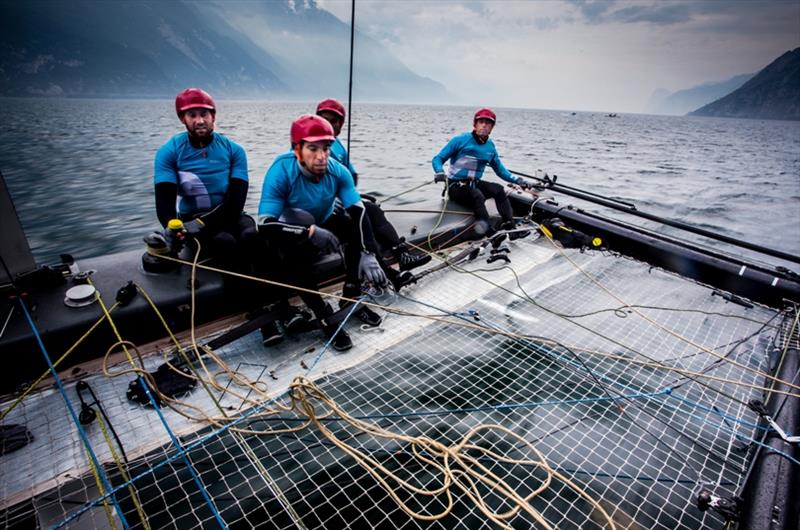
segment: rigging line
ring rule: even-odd
[[[731,346],[721,359],[716,359],[704,367],[700,372],[705,374],[723,366],[724,362],[741,346],[755,337],[759,335],[769,326],[769,322],[781,314],[777,312],[770,320],[755,331],[748,335],[736,341],[730,342],[725,345],[721,345],[714,348],[715,349],[727,346]],[[680,388],[692,378],[679,378],[672,383],[672,388]],[[701,355],[699,351],[698,353],[680,357],[676,360],[682,361],[691,356]]]
[[[48,368],[32,383],[25,390],[9,407],[0,414],[0,421],[3,419],[31,393],[35,390],[41,381],[45,379],[51,372]],[[53,363],[53,368],[57,368],[105,319],[105,315],[102,315],[72,346]],[[120,306],[117,301],[114,305],[109,308],[110,313]]]
[[[650,323],[667,334],[715,357],[723,359],[721,355],[670,329],[662,325],[634,308],[631,308],[633,312],[644,320]],[[628,305],[626,302],[601,283],[572,260],[563,249],[559,249],[564,257],[579,271],[602,290],[610,296],[624,305]],[[789,386],[800,391],[800,386],[789,384],[768,373],[760,371],[751,367],[733,360],[726,360],[726,362],[745,370],[775,382],[780,382]],[[552,244],[558,248],[552,238],[546,237]]]
[[[711,449],[703,445],[645,408],[640,406],[639,410],[665,426],[668,429],[672,430],[679,436],[687,439],[689,443],[696,446],[710,456],[718,460],[721,458],[722,463],[727,463],[727,459],[719,456]],[[626,399],[620,392],[611,386],[605,385],[595,376],[593,372],[574,351],[557,341],[552,341],[558,346],[564,349],[570,353],[575,357],[589,374],[597,383],[608,397],[613,399],[608,390],[610,390],[622,399]],[[637,425],[644,432],[654,439],[656,444],[664,445],[668,453],[674,450],[664,442],[656,435],[652,433],[645,427],[639,424],[626,412],[624,407],[618,407],[621,415],[626,417],[633,425]],[[502,332],[510,333],[497,324],[492,323],[483,316],[482,320]],[[554,359],[562,365],[570,366],[570,363],[565,363],[556,357],[555,358],[546,351],[541,352]],[[532,342],[530,338],[514,338],[511,340],[517,340],[521,342]],[[436,307],[424,302],[418,302],[409,298],[411,301],[432,307]],[[699,478],[701,476],[700,472],[691,465],[692,469]],[[665,389],[663,394],[670,395],[671,389]],[[530,345],[538,350],[538,345],[534,343]],[[637,404],[629,399],[629,403],[635,406]],[[454,315],[460,318],[465,318],[460,315]],[[439,309],[441,312],[446,310]]]
[[[670,359],[665,359],[651,363],[644,363],[645,365],[658,367],[686,375],[685,379],[695,382],[717,393],[742,404],[747,403],[719,389],[714,388],[692,376],[702,376],[708,379],[731,383],[735,385],[749,387],[762,390],[766,387],[736,381],[732,381],[704,375],[713,368],[713,363],[699,372],[684,370],[664,363]],[[550,309],[544,306],[531,297],[522,286],[518,274],[510,266],[504,265],[495,270],[506,267],[514,276],[517,287],[525,296],[528,301],[545,311],[568,320],[570,316]],[[728,316],[754,322],[761,325],[758,331],[739,341],[740,344],[747,340],[767,327],[771,321],[778,317],[782,313],[776,312],[766,323],[735,315]],[[635,350],[581,324],[574,323],[600,337],[615,343],[650,360],[650,358],[641,352]],[[581,350],[591,353],[608,356],[612,358],[619,358],[610,354],[589,350]],[[703,314],[714,314],[695,310],[677,310],[689,312],[699,312]],[[643,364],[632,359],[627,359],[628,363]],[[738,344],[725,355],[726,359],[738,345]],[[628,305],[622,307],[650,307],[648,306]],[[723,359],[719,359],[714,363],[719,363]],[[476,269],[471,272],[474,272],[481,269]],[[721,347],[716,345],[715,349]],[[698,355],[699,352],[691,355]],[[684,356],[679,359],[688,357]]]
[[[249,445],[245,441],[242,434],[231,430],[231,437],[249,459],[251,463],[261,476],[266,485],[293,521],[296,527],[304,529],[305,527],[299,515],[293,508],[283,492],[271,476],[268,471]],[[172,332],[152,299],[137,285],[157,315],[197,380],[199,380],[214,404],[224,417],[229,418],[219,402],[208,387],[205,380],[200,376]],[[190,282],[191,288],[191,301],[190,332],[193,349],[201,365],[208,375],[208,371],[199,352],[195,334],[196,294],[196,272],[201,250],[201,243],[196,240],[196,251],[192,265]],[[224,363],[219,363],[227,373],[231,372],[229,367]],[[170,363],[170,367],[177,372],[182,373],[174,368]]]
[[[513,291],[469,270],[462,268],[455,264],[448,264],[451,268],[458,272],[470,274],[516,297],[529,302],[545,311],[564,319],[559,313],[554,312],[546,307],[541,305],[528,294],[521,285],[518,274],[511,267],[505,266],[500,268],[507,268],[514,275],[518,287],[523,294],[521,295]],[[583,324],[565,318],[566,321],[579,327],[622,348],[642,357],[648,361],[654,366],[669,370],[679,370],[671,366],[664,364],[636,349],[606,335]],[[700,381],[695,382],[706,387],[730,399],[743,403],[744,402],[726,393],[719,389],[715,389],[704,382]],[[611,358],[619,359],[636,364],[635,360],[609,354],[603,354],[599,352],[593,352],[598,354],[605,355]],[[733,381],[732,384],[748,386],[746,384]],[[704,376],[713,380],[717,378],[711,376]],[[637,362],[641,365],[641,360]],[[688,371],[684,373],[692,373]]]
[[[143,377],[139,376],[139,381],[143,389],[177,451],[182,457],[186,463],[194,481],[198,487],[201,494],[211,510],[217,522],[221,528],[227,529],[227,526],[205,487],[196,472],[191,466],[188,455],[180,442],[171,429],[158,404],[150,391],[149,386]],[[118,341],[124,342],[110,314],[98,291],[96,297],[107,318]],[[136,367],[135,363],[124,343],[122,345],[125,352],[131,365]],[[90,277],[88,280],[89,284],[94,286]]]
[[[90,464],[96,471],[95,477],[100,483],[101,488],[108,492],[108,496],[112,487],[92,448],[87,434],[80,422],[72,404],[67,395],[63,384],[50,359],[39,332],[22,298],[19,296],[18,301],[23,313],[27,320],[41,352],[53,375],[57,388],[63,399],[66,407],[77,429],[85,449],[89,456]],[[112,496],[111,501],[116,509],[124,528],[131,529],[118,502],[116,496]]]
[[[351,0],[350,46],[349,75],[348,96],[347,129],[347,145],[344,163],[344,167],[349,167],[350,154],[351,150],[351,146],[350,142],[351,138],[352,94],[353,80],[353,71],[354,39],[355,4],[355,0]]]
[[[633,312],[651,324],[678,339],[698,349],[715,357],[722,358],[722,356],[673,331],[666,328],[633,308]],[[514,296],[530,302],[544,310],[550,312],[547,308],[540,305],[522,290],[524,297],[519,294],[484,277],[471,271],[461,268],[455,265],[450,265],[454,269],[469,274]],[[547,239],[561,254],[568,261],[580,272],[601,289],[619,302],[626,306],[631,306],[618,297],[585,271],[567,255],[565,251],[556,245],[549,236]],[[568,319],[566,320],[589,332],[618,345],[657,364],[656,360],[635,349],[577,322]],[[774,376],[734,361],[726,361],[746,371],[751,372],[766,379],[782,382]],[[716,389],[711,389],[732,399],[736,399]],[[788,384],[788,386],[800,390],[800,386]],[[518,275],[513,269],[509,268],[517,279]],[[516,285],[521,286],[518,280]]]
[[[391,196],[385,198],[380,201],[383,205],[387,202],[403,195],[411,192],[433,183],[433,182],[428,180],[423,183]],[[391,210],[384,210],[385,212]]]
[[[234,441],[241,449],[251,464],[255,467],[274,496],[284,508],[298,528],[305,528],[300,517],[288,501],[283,492],[271,477],[268,471],[249,445],[243,438],[242,434],[232,431],[231,435]],[[208,395],[222,416],[228,418],[227,414],[209,387],[207,381],[200,376],[195,366],[190,360],[172,332],[163,316],[152,299],[141,286],[137,285],[137,289],[140,291],[156,314],[177,348],[179,352],[197,380],[199,380]],[[192,308],[196,302],[194,294],[197,285],[192,280],[191,284],[192,294]],[[197,251],[192,269],[196,269],[197,260],[199,253]],[[177,372],[182,373],[176,369],[167,361],[171,368]],[[191,325],[195,325],[193,311]],[[195,351],[198,346],[194,343]]]
[[[800,318],[800,314],[795,310],[791,326],[787,334],[785,331],[781,334],[785,335],[783,351],[779,365],[774,370],[776,374],[779,373],[782,368],[784,360],[785,360],[791,339],[797,332],[798,328],[798,323]],[[771,398],[772,392],[768,392],[763,403],[766,405]]]

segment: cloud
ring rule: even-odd
[[[672,0],[668,2],[652,0],[597,1],[586,0],[518,1],[496,0],[460,2],[452,0],[424,1],[362,0],[356,3],[356,24],[359,29],[379,41],[415,72],[442,82],[465,103],[580,110],[641,111],[654,90],[661,87],[673,91],[760,70],[785,51],[800,46],[800,2],[775,0]],[[349,23],[350,1],[318,0],[319,5]]]

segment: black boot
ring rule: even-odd
[[[359,306],[354,313],[361,321],[369,326],[374,327],[379,326],[382,320],[380,316],[368,307],[360,303]],[[351,284],[345,284],[343,289],[342,296],[347,298],[351,298],[355,299],[361,296],[360,288],[358,286]],[[342,300],[339,303],[340,309],[344,309],[350,306],[353,302]]]
[[[338,351],[345,351],[350,349],[353,345],[351,338],[344,328],[338,330],[338,324],[326,324],[324,320],[322,322],[322,330],[327,339],[332,339],[331,344],[334,349]]]
[[[407,271],[426,264],[431,261],[431,256],[427,254],[422,254],[416,255],[411,253],[403,240],[401,243],[392,248],[392,253],[398,262],[400,271]]]
[[[284,337],[274,320],[264,324],[261,328],[262,342],[265,347],[271,347],[283,342]]]
[[[395,276],[392,280],[392,282],[395,292],[398,292],[404,287],[411,284],[416,283],[417,279],[411,272],[407,271],[402,271]],[[427,257],[430,258],[430,256]]]

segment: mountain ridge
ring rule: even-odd
[[[0,23],[0,96],[110,97],[170,97],[186,86],[201,86],[218,97],[270,99],[306,99],[347,93],[350,28],[311,0],[291,9],[289,2],[235,2],[128,0],[109,2],[78,0],[71,2],[32,1],[23,3],[0,0],[4,16]],[[405,101],[420,99],[439,102],[450,96],[442,84],[415,74],[377,42],[357,32],[354,92],[365,99],[390,98]],[[257,42],[252,37],[260,28],[244,33],[234,22],[233,12],[245,17],[256,13],[277,28]],[[316,49],[292,54],[292,43],[309,41],[320,45]],[[359,70],[359,61],[371,61]]]
[[[662,89],[656,90],[651,97],[645,109],[647,113],[669,115],[684,115],[704,105],[714,101],[734,91],[755,75],[755,73],[741,74],[719,82],[708,82],[688,88],[672,92]]]
[[[757,119],[800,120],[800,46],[783,54],[759,72],[735,91],[688,114],[692,116],[745,118]]]

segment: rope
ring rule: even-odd
[[[227,526],[209,495],[192,465],[180,442],[175,436],[163,415],[157,402],[152,395],[144,379],[140,377],[140,382],[144,391],[151,403],[173,444],[182,457],[194,481],[198,487],[201,494],[213,513],[214,517],[221,528],[227,529]],[[97,299],[117,339],[128,359],[132,367],[136,368],[136,364],[125,346],[128,342],[123,340],[98,291]],[[200,247],[199,242],[195,261],[199,255]],[[88,284],[93,285],[89,277]]]
[[[453,507],[452,486],[458,487],[493,523],[507,529],[514,528],[505,522],[523,511],[527,513],[548,530],[553,528],[531,505],[532,500],[547,489],[555,477],[591,504],[612,529],[616,528],[614,521],[597,501],[567,477],[550,467],[542,453],[523,437],[500,425],[486,424],[474,427],[456,445],[448,446],[425,436],[412,436],[397,434],[350,416],[310,380],[298,376],[290,387],[292,408],[306,417],[335,446],[350,456],[373,477],[405,513],[418,520],[427,521],[440,520],[449,514]],[[412,454],[418,465],[430,468],[441,477],[438,481],[442,486],[431,488],[419,487],[392,471],[366,452],[351,447],[327,428],[321,419],[333,415],[337,416],[352,427],[374,437],[392,440],[410,445]],[[536,466],[546,472],[546,478],[538,488],[523,497],[502,479],[480,462],[479,457],[471,456],[470,450],[498,462]],[[497,431],[508,436],[536,455],[537,459],[513,459],[471,443],[471,439],[482,431]],[[404,502],[389,482],[397,484],[399,489],[426,497],[447,496],[446,506],[438,513],[429,514],[414,510]],[[492,511],[480,490],[480,485],[503,498],[514,507],[504,512]],[[317,411],[318,405],[327,410],[321,417]]]
[[[32,383],[25,390],[9,407],[0,414],[0,422],[33,391],[45,377],[52,373],[49,369],[44,372]],[[66,352],[53,363],[53,368],[58,367],[105,319],[105,315],[103,315],[90,327],[88,331],[81,336]],[[109,313],[113,312],[119,305],[118,301],[109,309]]]
[[[381,200],[381,203],[384,204],[389,201],[406,194],[419,189],[434,182],[432,181],[425,181],[423,183],[396,194],[387,197]],[[387,209],[383,211],[388,211]]]
[[[61,396],[77,430],[88,456],[93,475],[100,491],[106,491],[111,490],[111,485],[102,469],[89,441],[88,437],[70,401],[67,396],[66,391],[45,347],[40,334],[22,298],[18,298],[19,303],[37,342],[40,350],[54,378],[56,385]],[[110,497],[123,525],[126,530],[130,528],[115,496]],[[103,497],[105,503],[108,497]]]

